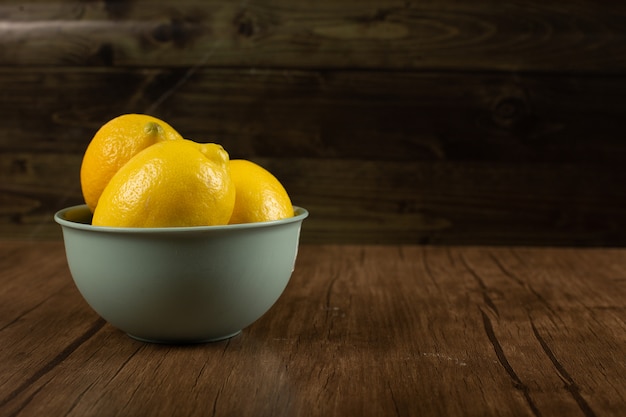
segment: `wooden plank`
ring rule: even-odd
[[[394,243],[478,243],[607,245],[620,244],[626,225],[623,213],[624,193],[620,188],[605,185],[619,183],[626,178],[623,171],[619,175],[613,169],[596,166],[556,165],[522,165],[496,164],[365,162],[299,160],[264,163],[279,177],[294,196],[294,201],[311,209],[312,214],[304,228],[304,235],[315,241]]]
[[[0,128],[0,235],[7,237],[59,237],[59,229],[50,219],[56,209],[81,202],[78,173],[83,151],[100,124],[120,113],[151,110],[191,139],[221,142],[234,158],[249,158],[267,165],[287,186],[295,202],[309,208],[313,214],[305,224],[304,241],[357,242],[508,243],[617,245],[625,243],[626,229],[623,212],[626,196],[620,184],[626,175],[622,121],[625,115],[626,83],[622,78],[530,75],[365,72],[243,71],[202,69],[192,73],[174,70],[42,69],[0,70],[0,107],[5,118]]]
[[[302,245],[292,280],[275,306],[258,321],[230,340],[187,347],[140,343],[101,321],[70,286],[67,268],[57,261],[64,257],[62,243],[19,244],[0,242],[0,253],[10,252],[20,260],[42,259],[34,276],[23,263],[9,263],[0,277],[0,311],[5,311],[9,324],[0,328],[0,415],[35,415],[99,416],[118,415],[149,416],[173,415],[338,416],[352,415],[499,416],[618,415],[623,411],[626,333],[623,317],[625,250],[401,246]],[[25,314],[5,308],[15,301],[34,306]],[[41,293],[31,289],[41,282],[50,293],[43,303]]]
[[[0,64],[5,65],[58,65],[151,67],[176,66],[318,68],[383,68],[433,70],[573,71],[607,73],[621,73],[625,68],[626,5],[618,2],[607,6],[591,1],[531,1],[504,4],[487,0],[469,2],[457,0],[408,2],[399,0],[379,0],[364,2],[358,0],[322,1],[261,0],[252,2],[229,2],[189,0],[154,3],[148,0],[121,2],[80,2],[66,0],[52,2],[4,2],[0,7]]]
[[[311,215],[305,222],[302,236],[303,242],[437,243],[470,243],[589,245],[621,245],[626,243],[626,215],[623,210],[626,197],[623,188],[610,185],[626,182],[626,172],[600,165],[463,163],[429,162],[397,162],[314,159],[254,158],[283,181],[294,203],[310,209]],[[82,202],[76,174],[79,169],[80,155],[67,156],[50,154],[32,154],[29,163],[39,165],[42,173],[57,170],[56,157],[65,158],[75,164],[63,170],[66,174],[57,178],[41,174],[14,186],[0,185],[0,194],[4,203],[0,226],[0,235],[7,237],[49,238],[59,236],[59,227],[52,222],[52,214],[58,209]]]
[[[587,162],[620,164],[626,157],[626,143],[622,140],[626,77],[553,76],[537,74],[427,73],[294,71],[272,70],[221,70],[203,69],[191,72],[165,69],[144,70],[53,68],[0,70],[0,109],[4,116],[0,131],[0,150],[54,152],[82,152],[98,127],[111,118],[126,112],[149,112],[169,122],[186,137],[201,141],[218,141],[235,157],[300,157],[379,160],[418,160],[524,162]]]

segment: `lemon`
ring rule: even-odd
[[[145,148],[161,141],[178,139],[182,139],[181,135],[167,123],[157,118],[142,114],[125,114],[112,119],[104,124],[96,133],[89,144],[84,154],[80,171],[81,188],[85,202],[92,212],[96,207],[101,194],[113,175],[134,156]]]
[[[283,219],[295,215],[290,198],[285,189],[276,177],[263,167],[251,161],[240,159],[230,160],[230,172],[236,191],[235,205],[229,223],[231,224],[259,222]]]
[[[148,147],[136,155],[117,171],[103,191],[93,215],[92,224],[96,226],[131,227],[164,227],[218,225],[227,224],[231,216],[235,202],[235,188],[230,176],[229,158],[227,153],[219,144],[201,144],[185,139],[171,141],[162,141]]]

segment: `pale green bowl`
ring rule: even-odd
[[[109,323],[139,340],[167,343],[185,343],[221,340],[236,335],[267,312],[282,294],[293,272],[298,249],[302,221],[309,215],[306,209],[295,207],[295,217],[277,221],[223,226],[157,228],[120,228],[91,226],[91,212],[84,204],[60,210],[53,218],[62,227],[67,259],[71,274],[78,289],[90,306]]]

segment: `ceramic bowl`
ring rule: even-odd
[[[145,341],[168,343],[184,343],[214,341],[232,337],[261,317],[281,296],[293,272],[297,254],[302,221],[309,215],[306,209],[295,206],[295,217],[277,221],[221,226],[154,228],[124,228],[91,226],[91,212],[84,204],[60,210],[53,216],[62,228],[67,260],[72,277],[78,289],[89,305],[105,320],[134,338]]]

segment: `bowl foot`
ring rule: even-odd
[[[134,334],[127,333],[128,336],[134,339],[142,342],[160,344],[197,344],[215,342],[228,339],[238,335],[243,331],[239,330],[231,334],[229,334],[212,338],[202,339],[194,340],[196,339],[157,339],[145,338],[133,335]]]

